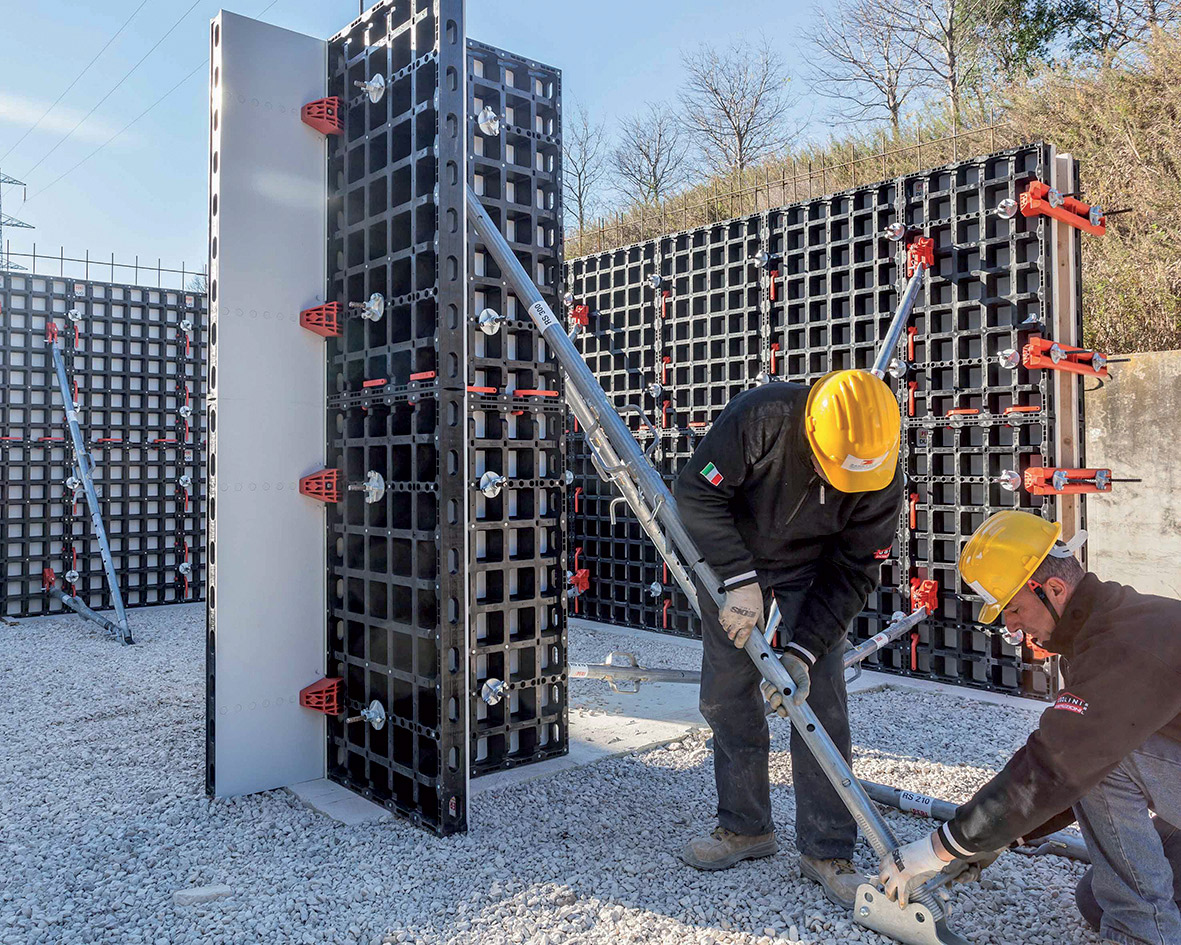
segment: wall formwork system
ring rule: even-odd
[[[1023,345],[1034,332],[1076,345],[1081,331],[1079,232],[1042,216],[1005,218],[994,211],[1035,179],[1077,192],[1075,163],[1041,143],[981,157],[571,260],[566,265],[566,286],[589,320],[576,342],[616,405],[640,403],[656,432],[632,415],[636,437],[647,446],[669,484],[732,396],[755,384],[788,380],[807,384],[841,368],[870,368],[906,280],[905,243],[920,236],[934,239],[934,261],[897,354],[909,369],[892,382],[904,421],[900,461],[906,473],[906,501],[889,557],[881,563],[881,583],[852,627],[851,639],[864,640],[883,629],[895,611],[910,609],[911,580],[934,579],[939,587],[939,610],[913,634],[867,660],[870,668],[1047,699],[1056,690],[1056,666],[978,623],[980,598],[959,581],[954,565],[969,535],[994,511],[1017,507],[1063,521],[1066,536],[1082,527],[1082,496],[1042,497],[1001,487],[1000,473],[1035,466],[1081,468],[1082,388],[1078,375],[1001,366],[1000,353]],[[616,494],[597,477],[583,437],[574,429],[571,438],[570,573],[585,569],[590,586],[573,600],[574,611],[589,619],[689,636],[700,635],[697,619],[632,516],[611,508]],[[906,226],[907,240],[891,242],[885,229],[896,222]]]
[[[0,582],[0,615],[17,618],[64,611],[62,604],[43,593],[43,570],[52,568],[60,585],[94,610],[112,607],[100,551],[83,498],[65,486],[74,465],[61,397],[46,341],[50,324],[57,326],[79,409],[81,432],[96,466],[93,475],[123,597],[128,607],[203,600],[205,583],[204,548],[206,505],[203,470],[206,437],[204,411],[207,303],[203,293],[11,271],[0,273],[0,535],[3,546],[3,578]],[[64,578],[71,570],[79,574],[73,583]]]
[[[285,103],[262,118],[299,155],[302,222],[281,239],[307,250],[321,227],[320,259],[284,288],[274,331],[300,355],[299,368],[278,364],[270,383],[323,391],[319,403],[275,404],[274,413],[301,422],[288,476],[329,484],[314,497],[283,491],[283,508],[304,518],[325,563],[299,590],[299,646],[274,658],[283,627],[244,592],[256,565],[240,570],[243,548],[225,541],[224,502],[216,509],[220,569],[211,570],[207,789],[217,797],[324,775],[428,829],[445,835],[466,828],[469,779],[477,775],[562,754],[567,750],[566,657],[563,562],[566,503],[563,387],[556,362],[465,221],[465,187],[471,183],[554,308],[561,275],[561,76],[551,67],[466,39],[462,0],[383,0],[325,43],[223,13],[213,23],[211,71],[211,290],[214,326],[251,299],[279,290],[255,276],[250,220],[274,230],[284,207],[259,184],[273,158],[241,145],[260,135],[259,120],[242,110],[268,81],[271,101]],[[263,728],[238,708],[266,693],[290,731],[286,749],[304,760],[277,773],[231,747],[261,741]],[[226,460],[237,460],[241,479],[268,448],[242,431],[228,440],[222,418],[211,451],[210,486],[219,501],[227,489]],[[210,408],[226,415],[224,387],[250,372],[240,359],[228,367],[217,348],[227,336],[215,333]],[[294,698],[319,679],[340,680],[339,703],[320,715]],[[286,99],[300,95],[332,118],[317,134]],[[281,74],[282,44],[302,49],[304,65]],[[479,694],[489,679],[504,681],[504,699],[491,706]],[[366,317],[354,306],[378,295],[385,305],[379,317]],[[374,473],[385,487],[379,496],[354,489]],[[376,101],[358,85],[377,76],[386,86]],[[374,701],[383,709],[380,726],[358,717]],[[273,517],[251,527],[274,531],[282,515],[277,505]],[[318,614],[319,654],[307,650]],[[299,326],[317,312],[318,334]],[[303,377],[312,350],[319,365]],[[221,585],[238,587],[229,603]]]

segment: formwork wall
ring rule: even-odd
[[[866,661],[870,668],[1044,698],[1053,693],[1057,670],[978,623],[980,598],[959,582],[954,565],[967,537],[995,510],[1020,507],[1051,518],[1070,515],[1081,525],[1081,504],[1004,490],[998,480],[1002,471],[1038,466],[1083,466],[1077,445],[1083,421],[1077,376],[1001,367],[1000,352],[1021,346],[1035,330],[1071,342],[1080,328],[1078,270],[1064,283],[1055,260],[1077,263],[1078,232],[1040,217],[1007,219],[994,212],[1001,199],[1015,198],[1033,178],[1052,182],[1075,171],[1047,145],[1031,145],[568,261],[565,282],[576,303],[589,306],[589,324],[575,341],[615,405],[640,404],[657,432],[630,414],[631,426],[669,484],[732,396],[753,385],[787,380],[810,384],[834,369],[871,367],[906,281],[905,244],[919,235],[934,238],[934,262],[896,356],[910,366],[893,384],[903,416],[901,462],[906,473],[906,504],[880,583],[850,632],[859,641],[881,631],[896,611],[910,611],[910,581],[934,578],[939,585],[939,609],[917,632]],[[574,610],[585,618],[688,636],[700,635],[697,619],[626,507],[610,508],[617,492],[596,477],[584,437],[574,429],[571,437],[570,568],[589,570],[590,588],[574,599]],[[893,243],[884,230],[897,221],[908,227],[907,240]]]
[[[99,547],[84,496],[66,488],[73,466],[64,409],[46,339],[49,324],[57,325],[71,379],[75,384],[83,438],[95,462],[94,479],[125,604],[129,607],[202,600],[205,587],[204,541],[206,504],[203,469],[206,439],[204,409],[208,303],[202,293],[10,271],[0,273],[0,536],[3,547],[0,616],[21,617],[62,611],[62,604],[43,595],[43,569],[52,568],[59,584],[96,610],[112,607]],[[71,570],[79,574],[74,582],[64,579]]]

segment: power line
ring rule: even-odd
[[[31,134],[77,83],[110,45],[118,38],[131,21],[146,4],[149,0],[143,0],[139,5],[122,24],[119,29],[95,55],[90,61],[58,97],[37,120],[0,158],[0,163]]]
[[[26,176],[38,167],[60,147],[112,94],[119,89],[122,85],[151,54],[180,24],[202,0],[194,0],[190,7],[181,16],[148,50],[120,79],[90,110],[79,122],[26,172]]]
[[[124,133],[159,105],[200,70],[208,65],[209,61],[208,57],[143,111],[100,145],[93,151],[47,185],[34,193],[30,201],[45,192],[100,152],[113,141]],[[279,0],[272,1],[255,16],[260,16],[277,4]]]

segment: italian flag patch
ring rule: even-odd
[[[701,470],[701,474],[712,486],[717,486],[722,482],[724,478],[722,474],[711,461],[705,468]]]

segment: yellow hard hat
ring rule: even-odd
[[[849,369],[831,372],[812,386],[806,405],[805,432],[814,456],[826,479],[837,490],[848,493],[878,491],[889,485],[895,474],[899,451],[901,416],[895,395],[884,381],[869,372]]]
[[[1007,510],[993,514],[973,533],[960,556],[958,567],[962,579],[983,597],[985,604],[980,613],[980,622],[992,623],[1015,595],[1029,580],[1054,547],[1063,530],[1060,523],[1048,521],[1037,515],[1017,510]]]

